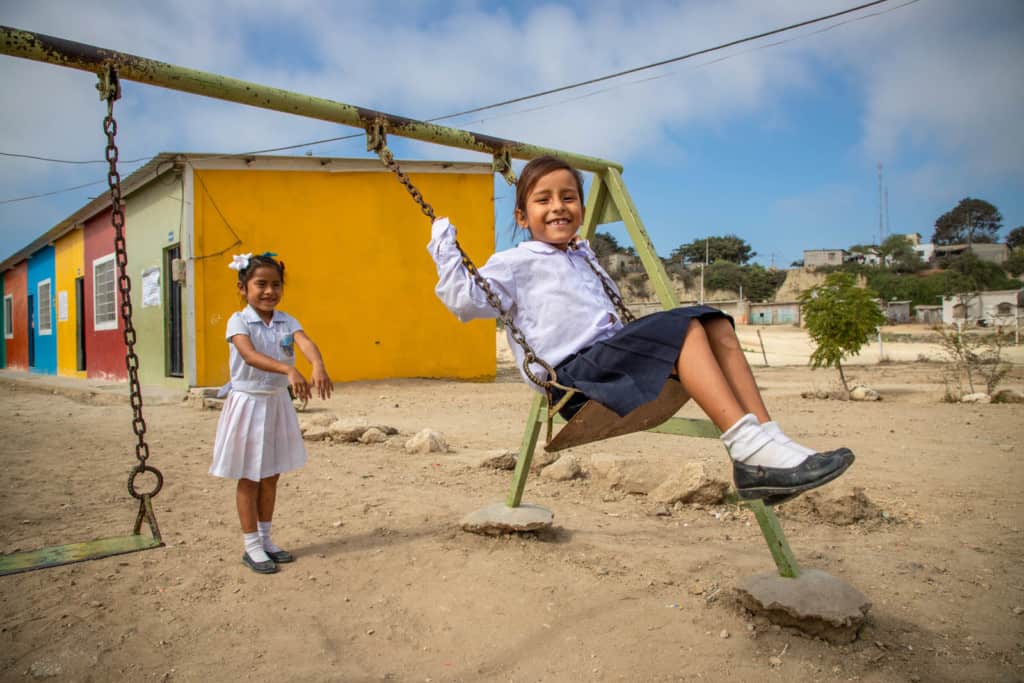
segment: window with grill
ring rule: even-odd
[[[114,254],[110,254],[93,261],[93,286],[94,330],[110,330],[117,329],[116,291]]]
[[[5,339],[14,339],[13,320],[13,295],[8,295],[4,297],[4,335]]]
[[[51,292],[52,288],[50,279],[46,279],[39,282],[37,286],[37,303],[38,331],[41,336],[51,335],[53,326],[52,315],[52,297]]]

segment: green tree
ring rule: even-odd
[[[679,246],[671,254],[668,260],[683,263],[714,263],[718,261],[726,261],[741,265],[745,264],[757,254],[746,241],[735,235],[709,236]]]
[[[960,201],[956,207],[938,218],[935,223],[935,231],[932,239],[933,243],[939,245],[960,244],[965,243],[969,245],[975,242],[994,242],[998,232],[1002,225],[1002,216],[996,207],[984,200],[967,197]]]
[[[590,241],[591,247],[599,259],[603,258],[616,253],[622,252],[623,250],[618,243],[616,238],[609,233],[603,232],[596,232],[594,236]]]
[[[802,293],[800,297],[804,319],[811,337],[816,347],[810,358],[811,368],[836,367],[844,387],[848,393],[849,388],[841,363],[846,357],[859,354],[860,350],[870,337],[885,320],[875,300],[877,296],[873,291],[857,287],[853,276],[848,273],[836,272],[827,276],[824,283]]]
[[[1009,249],[1013,250],[1024,245],[1024,224],[1011,230],[1007,235],[1005,242]]]
[[[1019,248],[1014,250],[1008,258],[1003,264],[1003,267],[1007,273],[1014,277],[1019,277],[1024,271],[1024,248]]]
[[[960,292],[967,291],[977,291],[1007,289],[1019,287],[1019,282],[1009,279],[1001,265],[979,259],[976,255],[970,252],[965,252],[947,261],[947,271],[955,275],[952,283]]]
[[[882,264],[897,272],[916,272],[923,269],[925,265],[919,253],[915,251],[909,239],[902,235],[891,235],[886,238],[878,249]]]

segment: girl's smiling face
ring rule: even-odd
[[[283,291],[283,283],[279,270],[272,266],[262,265],[256,267],[244,284],[239,283],[239,289],[249,305],[266,321],[272,319],[274,310],[280,301]]]
[[[570,170],[559,169],[542,176],[528,192],[525,201],[525,210],[517,208],[514,213],[518,225],[529,230],[533,239],[550,244],[565,251],[568,244],[575,236],[583,220],[584,210],[580,190],[575,176]]]

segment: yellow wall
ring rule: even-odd
[[[86,371],[77,371],[76,340],[77,313],[75,280],[84,274],[84,232],[80,229],[74,229],[54,243],[55,261],[55,296],[54,300],[57,338],[57,372],[61,375],[86,378]],[[59,303],[62,291],[67,301],[67,320],[60,319]]]
[[[388,173],[197,169],[195,183],[194,273],[196,304],[196,355],[197,385],[216,386],[228,380],[228,348],[224,336],[227,318],[245,305],[236,291],[236,273],[226,267],[234,253],[275,251],[286,264],[286,287],[280,309],[296,317],[323,353],[330,376],[337,381],[399,377],[493,378],[495,371],[495,326],[492,320],[462,324],[435,298],[436,270],[426,249],[431,225],[395,178]],[[493,178],[490,174],[417,173],[410,176],[439,215],[448,215],[459,228],[459,241],[476,262],[482,265],[494,249]],[[235,239],[232,229],[243,242],[227,248]],[[299,358],[299,367],[305,374],[309,367]]]

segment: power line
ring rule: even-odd
[[[510,99],[492,104],[474,108],[428,120],[434,121],[444,118],[451,118],[508,105],[613,79],[688,59],[713,52],[817,23],[848,14],[889,1],[890,0],[875,0],[868,3],[837,12],[735,40],[726,43],[621,71],[520,97]]]
[[[799,22],[693,52],[594,78],[487,105],[426,119],[425,122],[432,123],[490,110],[614,79],[707,54],[818,23],[885,3],[890,0],[874,0],[867,3],[819,17]],[[357,138],[363,136],[362,132],[289,145],[244,152],[194,157],[197,160],[210,160],[241,157],[289,150]],[[67,164],[85,164],[108,163],[104,160],[67,160],[24,154],[0,152],[0,156],[22,158]],[[0,205],[60,194],[103,182],[95,182],[51,192],[1,200]],[[609,91],[614,88],[607,88],[570,99],[505,114],[508,116],[537,111]],[[910,0],[883,12],[878,12],[840,22],[811,33],[810,35],[830,30],[841,25],[886,13],[920,1]],[[665,78],[671,74],[666,74],[623,84],[630,85]],[[156,155],[122,162],[129,164],[152,160]],[[795,39],[789,39],[756,48],[763,49],[790,42]],[[730,55],[701,65],[706,66],[732,58],[737,55]],[[476,123],[481,123],[504,116],[479,119]]]
[[[0,205],[33,199],[46,197],[92,186],[108,182],[104,179],[54,191],[32,195],[3,200],[0,200]]]

